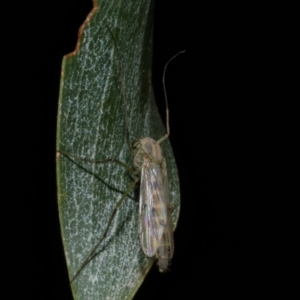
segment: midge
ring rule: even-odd
[[[114,158],[109,158],[98,161],[88,160],[60,150],[58,152],[68,157],[73,157],[80,160],[93,163],[101,163],[114,162],[125,168],[134,175],[135,179],[130,184],[116,205],[106,227],[102,236],[87,257],[71,280],[71,284],[82,270],[91,260],[94,256],[97,249],[101,243],[106,237],[109,229],[118,209],[124,200],[134,188],[140,179],[139,208],[139,235],[141,248],[147,257],[157,256],[158,262],[159,272],[167,272],[169,264],[174,252],[174,245],[172,219],[171,213],[173,206],[170,199],[166,162],[162,154],[160,143],[167,139],[170,133],[168,104],[165,83],[165,75],[168,64],[177,56],[185,51],[179,52],[168,61],[164,68],[163,77],[163,84],[166,107],[166,134],[157,141],[149,137],[145,137],[139,140],[131,147],[129,140],[129,136],[124,81],[122,72],[121,61],[117,45],[111,32],[116,48],[119,62],[119,67],[122,96],[124,104],[127,131],[127,142],[129,150],[133,155],[133,168]]]
[[[162,154],[162,150],[159,144],[166,139],[167,139],[170,133],[169,120],[169,114],[166,90],[165,85],[165,74],[168,64],[177,56],[186,51],[181,51],[171,58],[165,66],[163,76],[163,83],[166,106],[166,122],[167,130],[166,134],[157,141],[149,137],[142,138],[138,142],[134,144],[134,168],[140,172],[139,218],[139,235],[142,250],[146,256],[151,257],[155,255],[158,259],[159,272],[167,272],[169,264],[174,252],[174,245],[172,219],[171,213],[173,207],[171,203],[169,189],[167,173],[167,168],[165,160]]]

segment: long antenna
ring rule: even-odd
[[[165,84],[165,75],[167,67],[171,61],[177,57],[179,55],[185,52],[185,50],[178,52],[177,54],[170,58],[168,62],[166,64],[164,68],[163,77],[163,83],[164,93],[166,109],[166,121],[167,133],[161,138],[157,141],[158,144],[167,139],[170,134],[169,117],[169,110],[168,105],[167,94]]]
[[[126,133],[126,138],[128,147],[130,152],[133,153],[132,147],[130,142],[129,133],[129,126],[128,117],[127,106],[125,88],[123,72],[122,63],[118,46],[114,36],[111,30],[108,25],[106,25],[111,36],[113,40],[114,44],[116,48],[117,56],[119,64],[118,63],[119,69],[120,78],[121,88],[121,92],[123,100],[123,104],[125,113]]]

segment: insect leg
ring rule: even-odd
[[[109,158],[102,160],[94,160],[83,158],[67,152],[61,150],[57,150],[57,154],[58,153],[62,154],[68,158],[70,157],[86,162],[97,164],[102,163],[113,162],[118,164],[126,169],[131,173],[136,175],[137,173],[138,172],[131,167],[117,159],[113,158]]]
[[[70,284],[73,284],[72,283],[84,268],[92,259],[98,247],[101,243],[106,237],[107,233],[114,218],[118,209],[119,208],[126,197],[134,188],[136,184],[139,180],[139,178],[138,178],[133,181],[130,184],[127,189],[124,193],[121,198],[117,203],[115,207],[104,232],[102,236],[98,242],[93,248],[79,269],[70,281]]]
[[[115,206],[113,211],[110,217],[107,225],[103,234],[97,243],[92,249],[78,270],[70,281],[70,284],[75,280],[80,273],[85,267],[93,258],[97,249],[101,243],[106,237],[111,224],[114,218],[119,207],[120,207],[124,200],[135,187],[137,182],[139,181],[139,177],[138,177],[132,181],[120,199]],[[67,158],[71,160],[75,163],[72,158],[87,162],[96,164],[101,163],[113,162],[123,167],[127,170],[134,175],[138,175],[138,172],[129,166],[115,158],[109,158],[102,160],[93,160],[80,157],[64,151],[58,149],[57,153],[59,153],[63,155]]]

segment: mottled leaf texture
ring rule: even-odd
[[[153,2],[148,0],[131,1],[127,0],[95,0],[93,9],[80,29],[77,47],[75,51],[64,57],[62,66],[57,133],[57,149],[72,154],[69,158],[57,152],[57,169],[58,201],[62,236],[70,280],[102,236],[115,205],[133,180],[131,173],[115,163],[96,164],[78,159],[78,157],[94,160],[100,160],[113,157],[131,166],[133,158],[126,143],[126,121],[120,81],[119,61],[113,36],[119,49],[126,93],[129,132],[131,142],[142,137],[151,137],[157,140],[166,132],[159,115],[154,100],[151,79]],[[107,238],[100,244],[94,257],[80,273],[71,285],[73,294],[75,300],[123,299],[132,299],[156,258],[147,258],[141,250],[138,232],[138,202],[133,200],[138,198],[139,186],[127,196],[117,213],[108,232]],[[179,215],[179,185],[177,171],[173,153],[168,140],[161,143],[167,163],[171,197],[175,208],[172,214],[174,229]]]

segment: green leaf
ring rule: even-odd
[[[122,65],[127,105],[129,130],[131,143],[137,138],[150,137],[157,140],[165,134],[165,129],[159,116],[154,100],[151,79],[152,31],[153,3],[148,0],[132,1],[100,0],[79,31],[78,45],[74,52],[63,58],[58,116],[57,137],[57,149],[73,154],[68,157],[57,152],[57,165],[58,201],[62,236],[70,280],[75,275],[93,247],[97,244],[105,229],[116,204],[132,181],[132,175],[122,167],[112,162],[101,164],[89,163],[73,156],[93,160],[100,160],[108,158],[115,158],[133,167],[133,159],[126,142],[126,122],[120,80],[119,63],[116,48],[108,27],[111,31],[119,48]],[[139,244],[138,227],[138,202],[134,201],[138,194],[134,192],[127,196],[117,213],[109,229],[107,237],[99,246],[94,257],[79,274],[72,284],[74,300],[111,299],[132,299],[155,260],[144,255]],[[175,208],[172,214],[174,229],[178,220],[180,200],[177,170],[170,143],[167,139],[161,144],[167,162],[171,199]]]

